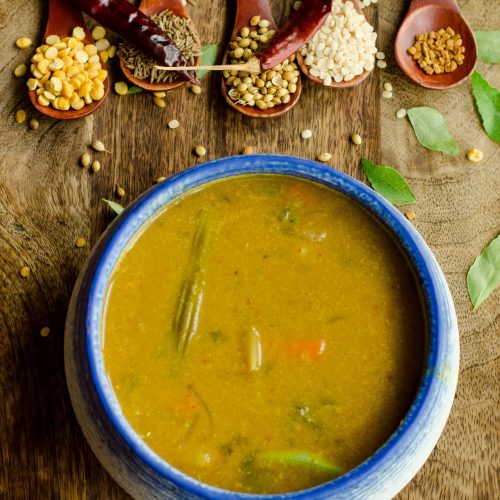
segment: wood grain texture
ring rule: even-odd
[[[377,71],[356,89],[339,91],[323,89],[305,80],[300,102],[290,113],[275,120],[253,121],[228,108],[221,96],[219,75],[210,75],[203,80],[203,94],[195,97],[185,87],[168,96],[165,110],[155,107],[149,94],[119,97],[112,92],[105,105],[89,118],[65,124],[40,117],[29,105],[23,81],[12,76],[13,68],[26,60],[28,53],[14,48],[14,40],[23,34],[37,41],[46,15],[46,4],[24,0],[0,2],[0,129],[0,498],[122,499],[127,497],[100,466],[83,438],[70,407],[64,375],[62,341],[65,315],[70,293],[84,259],[111,217],[101,198],[113,198],[115,183],[125,187],[124,205],[148,188],[159,175],[168,175],[199,161],[191,152],[195,144],[206,146],[208,159],[239,153],[245,144],[253,146],[256,152],[282,153],[311,158],[326,150],[334,154],[331,164],[360,179],[359,156],[394,166],[407,176],[418,197],[416,225],[435,252],[450,283],[459,315],[462,355],[458,394],[448,425],[431,458],[398,498],[405,499],[452,498],[499,498],[499,401],[500,359],[498,337],[500,329],[500,293],[496,293],[472,315],[465,287],[465,273],[477,254],[499,231],[500,209],[499,149],[482,131],[467,84],[444,92],[427,91],[411,85],[396,67],[391,50],[397,26],[408,6],[404,1],[380,1],[380,45],[388,56],[388,67],[382,76]],[[479,165],[468,164],[463,157],[449,158],[420,148],[407,121],[393,118],[397,108],[424,104],[436,106],[444,115],[462,150],[474,146],[484,150],[485,160]],[[200,0],[195,7],[187,6],[204,43],[222,42],[229,37],[235,11],[233,2]],[[459,1],[462,11],[474,29],[496,29],[500,23],[500,16],[487,0]],[[112,154],[93,154],[104,165],[98,174],[89,174],[78,167],[78,158],[93,137],[103,141]],[[36,132],[14,122],[14,112],[21,107],[41,122]],[[395,88],[393,100],[380,101],[381,82],[390,80]],[[494,85],[500,86],[499,69],[484,65],[479,67]],[[272,1],[276,22],[281,24],[289,2]],[[355,131],[365,139],[361,147],[352,146],[347,137]],[[32,271],[28,280],[18,276],[22,265],[29,265]],[[307,141],[300,139],[300,130],[311,128],[314,136]],[[79,250],[73,244],[82,235],[89,245]],[[166,123],[175,117],[182,125],[171,131]],[[52,333],[44,339],[39,334],[40,327],[48,325]],[[378,7],[364,10],[372,21]],[[118,74],[115,58],[112,66],[115,82]]]

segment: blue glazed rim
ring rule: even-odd
[[[89,286],[87,313],[85,319],[86,335],[85,342],[91,378],[101,403],[111,423],[137,456],[163,478],[195,496],[222,499],[265,499],[276,498],[291,499],[316,498],[360,498],[370,492],[372,498],[388,498],[404,487],[423,464],[434,447],[447,419],[455,392],[458,374],[458,333],[453,303],[444,277],[432,253],[419,234],[397,209],[367,186],[347,175],[317,162],[300,158],[280,155],[245,155],[214,160],[183,171],[150,189],[129,206],[107,231],[111,232],[103,249],[98,246],[99,259]],[[216,180],[247,174],[283,174],[311,180],[332,188],[353,199],[371,213],[389,230],[406,254],[414,270],[423,292],[427,316],[428,339],[424,371],[415,399],[400,425],[383,445],[363,463],[334,480],[306,490],[276,495],[262,495],[239,493],[221,489],[201,482],[179,471],[162,459],[145,444],[124,417],[106,374],[101,349],[101,323],[107,285],[115,264],[130,240],[138,234],[145,224],[169,203],[187,191]]]

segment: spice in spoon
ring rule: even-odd
[[[171,39],[180,50],[190,65],[194,65],[196,57],[200,55],[201,51],[200,43],[194,27],[189,19],[177,16],[171,11],[166,10],[150,17]],[[147,80],[153,83],[171,82],[179,78],[179,72],[162,70],[156,69],[157,61],[149,57],[137,47],[130,43],[126,42],[121,44],[119,54],[126,67],[131,70],[134,77],[141,80]]]
[[[464,62],[465,50],[461,36],[454,31],[450,26],[445,29],[441,29],[435,32],[433,31],[416,35],[414,45],[408,49],[408,52],[413,58],[422,70],[429,75],[435,74],[450,73],[456,70]]]
[[[179,67],[189,65],[181,51],[167,34],[150,18],[126,0],[70,0],[81,10],[137,47],[150,57],[162,65]],[[181,77],[193,83],[199,83],[195,71],[180,71]]]
[[[295,53],[272,69],[261,73],[251,73],[236,70],[230,71],[226,69],[223,73],[226,85],[229,87],[228,96],[238,104],[245,106],[254,106],[262,110],[270,109],[275,106],[288,103],[291,99],[291,95],[297,91],[297,84],[300,74],[295,61]],[[240,30],[240,34],[229,44],[230,50],[228,54],[230,64],[242,64],[254,57],[260,46],[267,43],[274,36],[274,30],[269,29],[270,21],[256,16],[249,21],[249,26],[245,26]]]

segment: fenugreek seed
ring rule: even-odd
[[[118,185],[117,185],[115,190],[116,194],[119,198],[123,198],[125,196],[125,192],[124,188]]]
[[[178,128],[180,124],[177,120],[173,119],[174,120],[169,121],[168,126],[170,129],[174,129]]]
[[[127,94],[128,90],[128,85],[124,82],[123,81],[119,81],[114,84],[114,89],[117,94],[123,96]]]
[[[351,139],[352,143],[356,145],[360,145],[362,143],[362,139],[360,135],[356,133],[355,133],[351,135]]]
[[[32,43],[32,40],[28,37],[21,37],[15,41],[16,45],[19,49],[26,49],[30,47]]]
[[[104,145],[101,141],[97,140],[94,140],[91,144],[92,148],[96,151],[101,152],[110,152],[106,150]]]
[[[318,160],[322,162],[326,162],[330,160],[331,160],[332,156],[329,152],[323,152],[318,155]]]
[[[29,123],[30,129],[35,130],[39,128],[39,121],[34,118],[32,118]]]
[[[157,183],[164,182],[162,181],[166,180],[166,177],[164,176],[160,176],[154,181]]]
[[[21,77],[25,75],[27,70],[27,69],[26,65],[22,64],[20,65],[18,65],[14,70],[14,75],[17,77]]]
[[[99,161],[98,160],[94,160],[91,165],[92,171],[95,173],[99,172],[100,168],[101,170],[101,165]]]
[[[255,16],[250,19],[250,25],[253,26],[257,26],[259,23],[261,19],[261,17],[259,16]]]
[[[20,273],[21,277],[26,278],[29,276],[30,272],[30,268],[28,266],[24,266],[20,269]]]
[[[248,154],[252,154],[254,150],[252,146],[245,146],[242,151],[243,156],[244,155]]]
[[[206,154],[206,150],[203,146],[199,145],[196,145],[194,149],[195,154],[200,157],[204,157]]]
[[[44,327],[42,327],[40,331],[40,335],[43,337],[47,337],[50,333],[50,328],[46,326]]]
[[[304,129],[306,130],[302,130],[301,135],[302,138],[304,139],[308,139],[312,137],[312,131],[308,129]]]
[[[153,101],[155,105],[161,108],[164,108],[166,105],[165,101],[163,99],[156,97],[154,97]]]
[[[407,114],[407,110],[404,108],[400,108],[396,113],[396,117],[400,119],[405,117]]]
[[[408,220],[414,220],[416,216],[415,212],[413,210],[409,210],[405,212],[405,215]]]
[[[197,95],[201,94],[202,88],[201,90],[201,86],[193,84],[190,84],[189,88],[193,94]]]
[[[391,91],[391,92],[393,91],[393,87],[391,83],[389,82],[385,82],[383,86],[386,91]]]
[[[80,161],[80,162],[83,168],[88,168],[91,162],[91,158],[89,153],[85,152],[81,154]]]
[[[23,123],[26,119],[26,113],[24,110],[20,109],[16,111],[15,115],[15,119],[18,124]]]
[[[476,148],[471,148],[467,153],[467,159],[473,163],[477,163],[481,161],[483,157],[483,152],[480,150]]]
[[[153,95],[156,97],[161,98],[165,98],[166,96],[166,92],[162,91],[160,92],[153,92]]]
[[[82,237],[80,237],[75,241],[75,245],[77,248],[81,248],[85,246],[86,244],[86,240]]]
[[[382,97],[388,99],[392,98],[393,97],[393,93],[390,91],[384,90],[382,93]]]

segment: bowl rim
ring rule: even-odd
[[[93,271],[88,292],[85,320],[85,344],[91,381],[106,415],[120,436],[140,459],[163,478],[195,496],[215,498],[263,499],[276,498],[290,499],[307,498],[360,498],[369,494],[374,498],[388,498],[400,491],[411,479],[427,459],[441,434],[451,408],[457,384],[459,350],[457,321],[452,299],[444,277],[432,253],[420,235],[398,210],[369,187],[346,174],[314,161],[283,155],[245,155],[218,159],[189,168],[152,187],[132,203],[112,224],[94,251],[98,261]],[[213,181],[247,174],[279,174],[308,179],[339,191],[362,206],[387,228],[408,257],[423,291],[428,323],[428,336],[424,370],[415,398],[400,425],[377,451],[359,465],[333,480],[305,490],[279,494],[252,494],[230,491],[201,482],[178,470],[148,447],[124,417],[105,370],[101,348],[103,315],[108,282],[115,265],[130,240],[169,203],[188,191]]]

